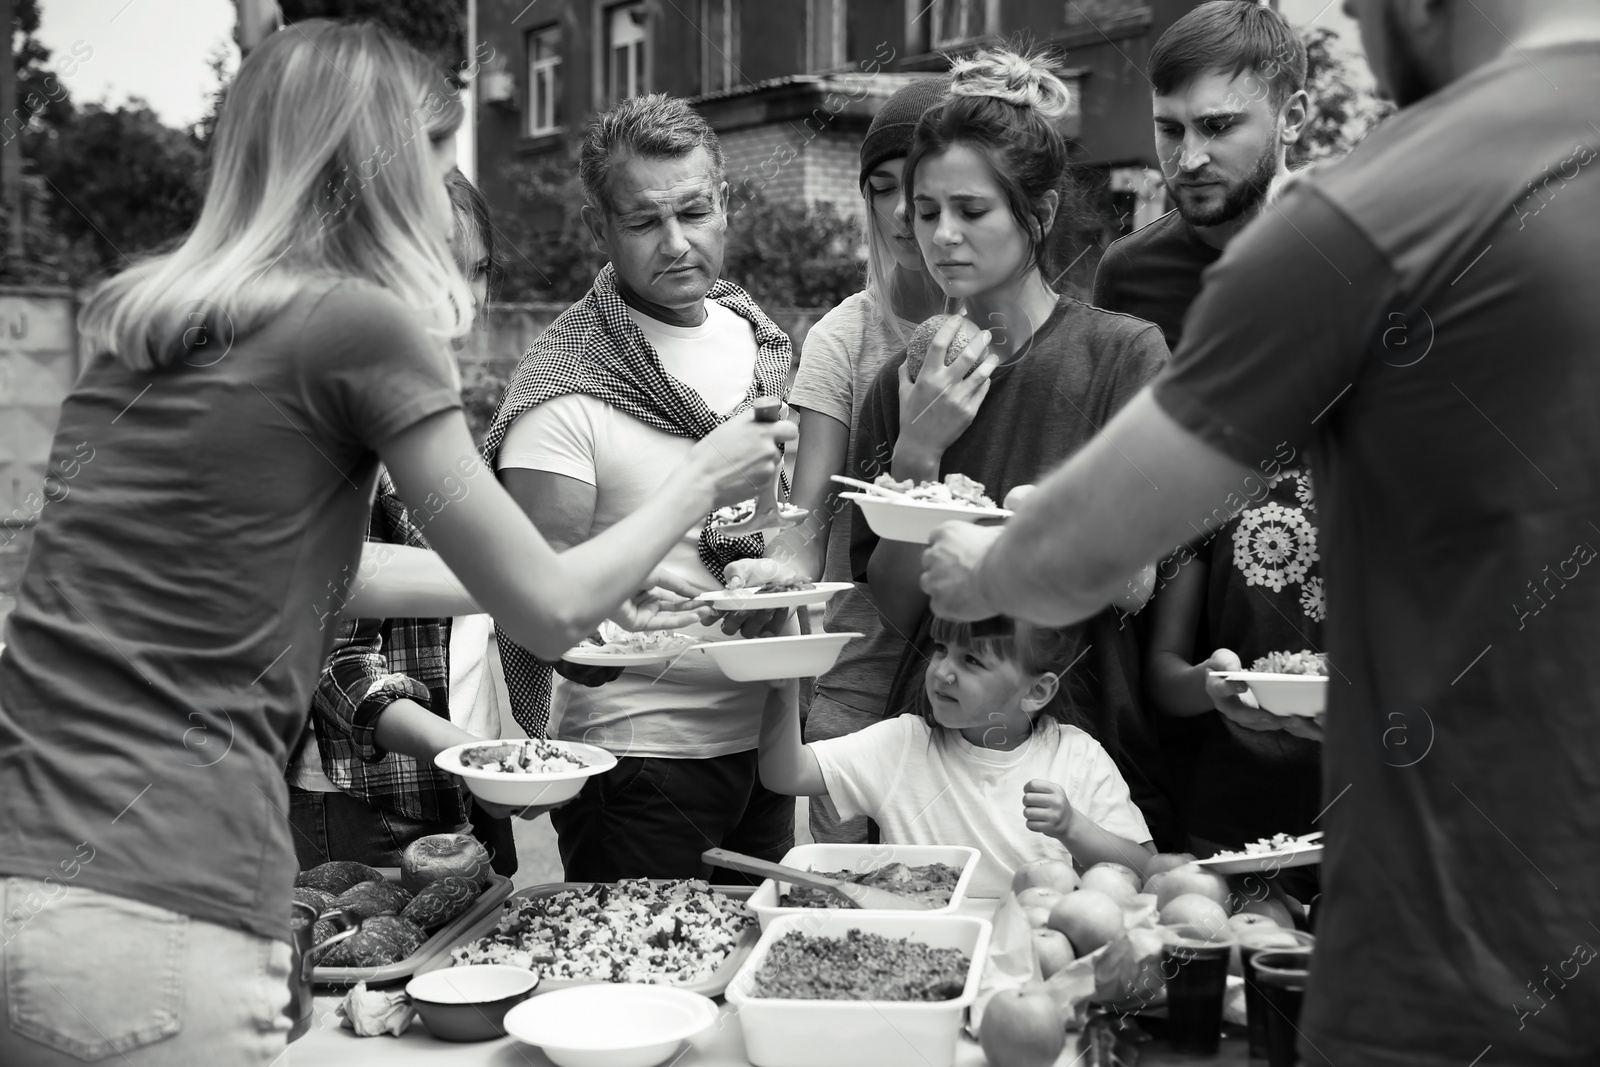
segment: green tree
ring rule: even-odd
[[[287,23],[314,18],[369,18],[385,25],[411,44],[453,69],[457,68],[466,58],[465,46],[466,0],[283,0],[279,6]]]
[[[1339,158],[1350,151],[1369,131],[1395,111],[1391,102],[1381,99],[1355,82],[1342,56],[1335,50],[1336,34],[1326,27],[1315,27],[1302,36],[1307,52],[1307,88],[1313,102],[1313,118],[1295,148],[1291,161],[1293,165]]]

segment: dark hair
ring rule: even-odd
[[[487,275],[491,284],[497,280],[500,270],[487,200],[476,186],[457,168],[453,168],[445,180],[456,222],[459,265],[469,279],[481,274]]]
[[[1079,193],[1069,177],[1069,143],[1054,123],[1070,110],[1070,92],[1041,55],[991,48],[952,63],[949,96],[925,112],[917,123],[905,167],[904,187],[908,206],[915,194],[916,171],[922,159],[963,143],[984,155],[1017,223],[1029,237],[1031,259],[1046,276],[1053,276],[1058,244],[1051,235],[1068,231],[1062,218],[1081,210]],[[1058,192],[1058,209],[1049,229],[1042,226],[1036,212],[1044,195]]]
[[[1157,94],[1166,95],[1180,90],[1195,78],[1214,69],[1232,77],[1248,70],[1266,81],[1272,102],[1277,105],[1305,87],[1307,64],[1306,49],[1289,23],[1277,12],[1252,0],[1213,0],[1190,11],[1171,25],[1159,38],[1150,55],[1149,76]]]
[[[932,620],[931,639],[936,643],[972,649],[988,657],[1016,662],[1024,675],[1057,674],[1060,679],[1055,695],[1040,713],[1066,725],[1074,726],[1093,734],[1097,733],[1081,711],[1073,690],[1078,688],[1067,669],[1077,662],[1084,650],[1083,627],[1047,628],[1001,616],[974,623],[955,622],[937,617]],[[916,694],[916,710],[931,726],[935,724],[925,689]]]
[[[724,157],[718,138],[706,120],[680,99],[655,93],[626,99],[598,116],[587,128],[579,153],[579,175],[586,199],[591,207],[609,214],[610,206],[606,196],[606,184],[613,159],[618,153],[631,152],[646,159],[679,159],[703,146],[711,159],[711,176],[714,185],[720,185],[724,175]]]

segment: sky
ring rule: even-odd
[[[219,48],[226,50],[231,71],[239,61],[233,40],[234,12],[232,0],[41,0],[41,26],[37,36],[59,58],[87,55],[69,76],[64,70],[60,75],[76,101],[122,104],[131,96],[141,96],[168,125],[183,127],[203,117],[216,82],[207,66],[208,58]],[[1366,77],[1365,65],[1359,59],[1359,41],[1354,23],[1341,12],[1341,0],[1280,0],[1280,8],[1295,26],[1327,26],[1337,31],[1347,46],[1351,69],[1359,77]]]
[[[232,38],[235,16],[232,0],[40,0],[41,24],[36,37],[53,52],[52,63],[77,55],[83,58],[72,73],[58,69],[58,75],[76,102],[125,103],[131,95],[142,97],[168,126],[189,126],[205,115],[216,81],[206,63],[218,47],[227,50],[231,70],[237,68],[238,54]]]

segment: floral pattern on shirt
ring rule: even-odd
[[[1283,473],[1273,481],[1293,479],[1295,499],[1302,505],[1294,508],[1273,500],[1247,509],[1240,515],[1232,534],[1234,567],[1245,577],[1246,585],[1259,585],[1281,593],[1286,586],[1301,584],[1300,605],[1306,616],[1314,621],[1321,621],[1325,615],[1321,578],[1309,575],[1311,565],[1320,560],[1317,529],[1311,520],[1315,513],[1310,476],[1304,470]]]

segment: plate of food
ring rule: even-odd
[[[597,633],[563,654],[562,659],[579,665],[620,667],[645,665],[671,661],[696,645],[697,639],[685,634],[665,630],[636,632],[627,630],[610,620],[602,622]]]
[[[721,527],[732,526],[746,522],[755,516],[756,508],[756,498],[751,499],[719,509],[712,513],[710,526],[714,532]],[[777,507],[780,519],[792,523],[804,518],[809,514],[809,510],[778,500]]]
[[[376,868],[350,861],[332,861],[299,873],[293,899],[315,911],[313,943],[325,941],[338,931],[332,916],[337,911],[359,924],[356,934],[329,947],[313,966],[313,982],[328,985],[352,985],[362,980],[371,985],[407,978],[444,953],[469,930],[496,912],[513,889],[509,878],[493,873],[487,852],[474,838],[463,834],[438,834],[420,838],[403,852],[401,868]]]
[[[866,636],[859,632],[825,633],[808,634],[705,642],[697,647],[696,653],[708,656],[728,679],[741,682],[767,681],[820,676],[833,667],[843,647],[850,639]]]
[[[759,922],[747,902],[755,886],[712,886],[698,879],[662,880],[628,879],[613,883],[556,883],[523,890],[507,900],[498,915],[468,931],[436,966],[496,963],[539,970],[541,992],[599,982],[660,984],[708,996],[721,995],[760,937]]]
[[[750,588],[716,590],[699,595],[698,599],[721,611],[738,611],[765,610],[817,605],[825,603],[834,595],[852,587],[852,582],[814,582],[801,578],[769,582]]]
[[[513,739],[494,741],[471,742],[446,748],[435,757],[435,763],[440,769],[463,778],[474,795],[490,803],[517,806],[560,803],[578,794],[588,778],[616,767],[616,757],[604,749],[576,742],[539,739]]]
[[[1295,837],[1281,833],[1246,845],[1239,851],[1224,851],[1207,858],[1195,861],[1198,865],[1224,875],[1277,870],[1321,863],[1323,848],[1322,833],[1318,831],[1303,837]]]
[[[1250,671],[1212,672],[1226,680],[1244,682],[1260,707],[1274,715],[1312,717],[1325,712],[1328,680],[1326,654],[1303,650],[1296,652],[1275,652],[1255,660]]]
[[[1014,512],[995,505],[982,484],[959,473],[951,473],[939,482],[899,482],[887,475],[880,475],[873,485],[888,492],[844,492],[839,495],[856,503],[873,531],[884,539],[926,544],[935,527],[950,521],[980,522],[1008,519]]]

